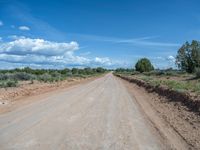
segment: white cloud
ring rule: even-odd
[[[43,39],[39,39],[23,38],[18,38],[15,36],[13,37],[18,39],[15,40],[10,42],[4,43],[0,45],[0,53],[12,54],[17,55],[35,54],[38,55],[47,55],[51,56],[58,55],[62,55],[66,53],[68,51],[73,51],[79,49],[79,47],[78,43],[73,41],[69,43],[62,43],[47,41]]]
[[[92,66],[90,67],[102,66],[107,67],[105,66],[110,66],[113,64],[109,58],[107,57],[96,57],[95,59],[89,58],[84,57],[86,56],[76,56],[73,52],[79,49],[79,45],[78,43],[74,41],[67,43],[62,43],[44,40],[45,39],[35,39],[27,38],[22,36],[13,35],[8,37],[13,40],[9,42],[1,42],[0,45],[0,62],[5,62],[9,64],[21,64],[22,66],[32,64],[32,65],[47,66],[61,67],[62,66]],[[3,67],[1,66],[0,66],[1,69]]]
[[[167,56],[161,56],[163,57],[159,56],[154,58],[155,57],[150,57],[150,59],[154,65],[155,68],[165,69],[170,68],[176,68],[176,67],[175,63],[176,59],[173,55],[167,55],[169,56],[165,55]]]
[[[171,55],[167,57],[167,61],[168,60],[171,62],[175,62],[175,60],[176,60],[174,56]]]
[[[0,54],[0,61],[2,61],[12,63],[30,64],[50,65],[73,65],[88,65],[90,62],[90,60],[86,58],[72,55],[60,56],[53,56],[35,55],[18,55],[4,54]]]
[[[31,29],[27,26],[19,26],[19,30],[28,31]]]
[[[4,25],[2,21],[0,19],[0,26],[3,26]]]
[[[105,65],[109,65],[108,66],[112,64],[111,60],[107,57],[102,58],[98,57],[97,56],[94,60],[94,62]]]

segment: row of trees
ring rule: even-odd
[[[191,43],[187,42],[181,46],[182,47],[178,50],[176,58],[176,64],[178,67],[180,69],[189,73],[193,73],[195,72],[200,74],[200,42],[195,40],[194,39]],[[154,70],[154,68],[149,59],[145,58],[141,58],[143,59],[138,60],[136,64],[135,65],[135,70],[141,72],[149,72],[153,70]],[[118,72],[125,72],[126,70],[127,69],[125,69],[120,68],[115,70]],[[127,72],[131,71],[129,70],[127,70]]]

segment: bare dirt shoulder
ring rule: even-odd
[[[184,106],[179,102],[174,101],[170,101],[162,96],[159,95],[155,93],[149,92],[142,87],[139,86],[133,83],[131,83],[122,79],[120,79],[124,84],[129,92],[136,100],[150,121],[158,132],[163,138],[166,143],[167,144],[173,149],[200,149],[200,117],[196,114],[195,113],[190,111]]]
[[[0,89],[0,114],[12,111],[17,108],[23,105],[25,105],[41,99],[47,96],[57,94],[55,93],[61,92],[66,89],[71,88],[79,84],[82,84],[87,83],[96,79],[97,78],[102,77],[102,74],[101,76],[97,76],[86,78],[74,78],[58,82],[52,83],[44,83],[36,82],[33,84],[23,84],[18,87],[10,88],[5,89],[5,88]]]

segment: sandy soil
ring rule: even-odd
[[[53,150],[57,149],[70,150],[118,150],[152,150],[169,149],[172,148],[165,144],[160,136],[155,129],[156,126],[149,122],[141,108],[138,104],[136,99],[130,95],[121,80],[115,77],[111,74],[106,74],[108,75],[90,82],[85,83],[57,92],[32,97],[32,103],[19,107],[16,109],[0,115],[0,145],[1,149],[11,149],[20,150],[27,149],[32,150],[39,149],[46,150],[44,149]],[[179,149],[184,149],[185,147],[180,143],[178,143]]]

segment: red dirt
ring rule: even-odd
[[[57,91],[68,88],[75,85],[93,80],[97,78],[98,77],[91,77],[89,78],[72,78],[64,81],[52,83],[44,83],[36,81],[35,80],[33,84],[30,84],[30,82],[24,82],[19,84],[21,85],[17,87],[7,88],[0,88],[0,114],[3,113],[10,111],[21,105],[27,104],[31,102],[31,99],[29,102],[30,97],[36,96],[39,95],[44,95],[45,93],[50,94],[50,92]]]
[[[127,87],[134,97],[135,96],[138,101],[138,103],[142,105],[140,100],[142,98],[139,99],[136,97],[141,97],[146,100],[143,103],[147,103],[151,105],[151,107],[157,116],[158,117],[165,122],[165,126],[160,126],[162,127],[158,128],[160,130],[162,135],[166,137],[170,134],[166,134],[161,131],[166,131],[166,130],[162,128],[169,128],[174,130],[172,132],[176,133],[188,146],[188,149],[200,149],[200,115],[195,111],[197,110],[191,110],[193,106],[195,103],[191,102],[190,100],[191,99],[186,99],[188,103],[184,103],[183,102],[182,96],[177,96],[172,94],[164,89],[154,90],[143,82],[129,79],[127,83],[127,81],[123,81],[127,86]],[[153,123],[158,124],[154,119],[155,115],[151,118],[151,113],[144,109],[144,110],[149,117],[149,118],[153,120]],[[170,140],[171,139],[169,135],[168,140]],[[171,140],[175,140],[177,139],[173,138]],[[193,103],[191,104],[189,102]],[[190,108],[187,107],[189,106]]]

